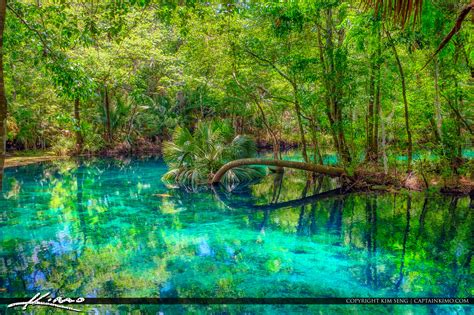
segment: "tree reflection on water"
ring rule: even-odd
[[[272,174],[258,183],[229,193],[218,187],[197,193],[166,189],[159,179],[166,169],[161,160],[141,160],[120,161],[96,159],[92,160],[56,162],[10,169],[6,173],[3,194],[0,200],[0,284],[2,297],[29,296],[38,291],[47,291],[64,296],[107,297],[243,297],[318,297],[377,296],[472,297],[471,259],[472,255],[472,211],[469,198],[451,197],[413,193],[387,194],[337,194],[338,183],[323,177],[308,178],[301,173]]]

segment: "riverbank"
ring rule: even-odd
[[[11,155],[7,155],[5,162],[4,168],[8,168],[33,164],[37,163],[71,158],[68,156],[57,156],[52,153],[48,152],[33,152],[27,156],[24,153],[20,154],[15,153]]]
[[[359,177],[360,181],[350,188],[360,191],[379,191],[394,192],[404,190],[421,192],[425,191],[430,192],[438,192],[443,194],[456,195],[469,195],[473,193],[474,189],[474,181],[470,178],[463,176],[449,178],[449,180],[443,179],[438,175],[431,174],[430,179],[426,181],[421,175],[412,172],[410,175],[394,174],[390,176],[385,176],[380,170],[374,173],[372,169],[372,175],[363,176]],[[50,151],[19,151],[8,154],[5,163],[5,168],[21,166],[44,162],[69,159],[78,156],[68,155],[59,156]],[[105,152],[105,153],[93,155],[83,155],[84,158],[97,157],[117,158],[131,155],[117,154],[113,154],[113,152]],[[381,178],[379,178],[373,183],[367,185],[367,179],[374,176],[373,174],[379,174]],[[360,174],[364,174],[368,170],[359,169]],[[393,181],[386,181],[382,178],[391,178]],[[141,154],[132,154],[132,156],[141,156]],[[146,156],[154,153],[152,152],[147,152]]]

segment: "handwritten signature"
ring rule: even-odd
[[[75,299],[59,297],[54,298],[52,297],[47,297],[51,294],[49,292],[42,295],[38,293],[32,298],[28,301],[24,302],[18,302],[10,304],[6,307],[11,308],[19,306],[23,306],[21,310],[26,310],[30,305],[33,306],[35,305],[40,306],[47,306],[67,310],[78,312],[82,312],[83,311],[67,306],[61,304],[65,304],[63,303],[70,304],[75,304],[73,303],[79,304],[85,301],[85,298],[81,297]]]

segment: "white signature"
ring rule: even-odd
[[[52,297],[46,298],[51,294],[49,292],[42,295],[38,293],[32,298],[26,302],[18,302],[10,304],[6,307],[11,308],[19,306],[23,306],[21,310],[26,310],[30,305],[45,306],[68,310],[78,312],[82,312],[82,311],[74,308],[62,305],[64,303],[70,304],[74,303],[78,304],[83,302],[86,300],[82,297],[75,299],[59,297],[53,298]]]

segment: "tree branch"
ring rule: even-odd
[[[420,71],[424,69],[434,58],[448,43],[455,34],[461,29],[462,23],[465,18],[470,11],[474,8],[474,0],[471,3],[463,8],[458,17],[454,26],[444,39],[442,41],[435,52],[434,53],[420,70]]]
[[[53,52],[46,41],[46,40],[41,34],[38,30],[29,25],[29,23],[23,18],[21,14],[14,9],[11,5],[7,3],[7,7],[20,21],[23,24],[32,32],[35,33],[42,43],[44,48],[44,49],[48,50],[50,54],[53,54]]]
[[[245,47],[244,46],[244,50],[249,54],[255,58],[267,64],[273,68],[277,73],[290,83],[290,84],[295,85],[295,82],[287,75],[282,71],[273,63],[269,60],[259,56],[253,52],[249,49]]]

